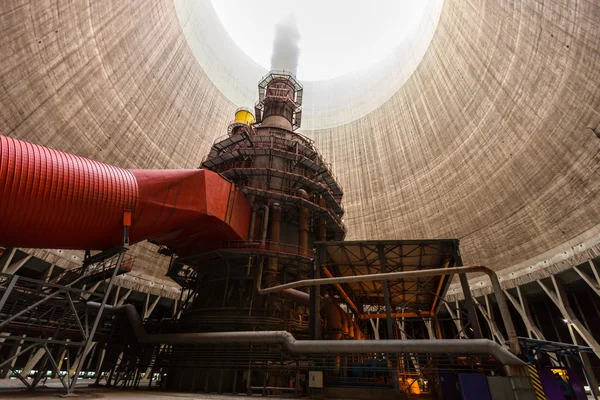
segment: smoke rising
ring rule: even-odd
[[[275,26],[275,35],[273,45],[273,52],[271,58],[271,70],[284,70],[292,73],[296,75],[297,71],[300,49],[298,44],[300,36],[295,17],[291,15],[279,23]]]

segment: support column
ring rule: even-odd
[[[380,340],[379,327],[379,318],[376,318],[376,322],[377,323],[373,322],[373,318],[370,318],[369,320],[373,330],[375,340]]]
[[[464,332],[464,327],[463,329],[462,324],[461,319],[457,318],[457,314],[460,315],[460,311],[458,307],[458,301],[456,301],[457,312],[456,315],[449,305],[449,303],[444,301],[444,304],[454,323],[458,332],[458,335],[460,339],[465,339],[467,338]]]
[[[573,343],[577,345],[577,341],[576,336],[573,331],[574,329],[578,333],[588,346],[592,348],[597,357],[600,357],[600,345],[579,319],[578,319],[571,306],[566,293],[561,283],[560,283],[553,274],[550,278],[554,288],[551,288],[539,280],[537,282],[559,309],[563,317],[567,322]],[[585,367],[589,373],[589,384],[595,395],[599,395],[598,382],[592,370],[588,359],[582,357],[584,362]]]
[[[394,339],[393,330],[393,320],[391,316],[391,306],[389,292],[388,281],[383,279],[382,283],[386,315],[387,339],[392,340]],[[397,361],[397,354],[389,354],[393,371],[394,387],[396,394],[399,395],[400,391],[398,380]],[[381,273],[387,273],[385,252],[383,244],[378,246],[378,254]]]
[[[43,348],[39,348],[36,352],[32,353],[30,357],[22,371],[21,374],[26,379],[29,374],[35,367],[44,355],[45,353],[45,349]]]
[[[579,267],[575,266],[573,268],[595,293],[600,297],[600,277],[596,268],[592,260],[587,260],[590,266],[594,275],[594,278],[591,277],[586,273]]]
[[[423,318],[423,321],[426,327],[428,334],[429,339],[436,339],[436,336],[433,327],[433,322],[432,318]]]
[[[470,324],[473,329],[475,339],[481,339],[482,337],[481,329],[470,289],[467,278],[465,274],[459,274],[459,279],[463,293],[466,307]],[[454,254],[455,262],[456,266],[463,266],[463,264],[461,256],[457,246],[456,245]]]
[[[504,290],[505,295],[513,305],[521,317],[525,325],[528,332],[528,337],[540,340],[545,340],[544,336],[540,329],[535,325],[531,316],[527,302],[521,292],[520,287],[516,287],[518,299],[514,298],[508,291],[509,290]]]
[[[51,278],[55,266],[56,265],[52,263],[46,272],[45,272],[43,280],[46,282],[48,282]]]
[[[405,329],[405,319],[403,316],[400,321],[396,320],[396,322],[400,331],[401,339],[403,340],[407,340],[408,338]],[[420,373],[420,367],[418,359],[411,353],[412,354],[409,354],[411,361],[417,373]]]
[[[83,359],[84,354],[83,349],[77,356],[77,357],[72,365],[70,370],[69,373],[71,375],[77,371],[81,371],[83,364],[84,360]],[[87,354],[91,356],[95,347],[97,344],[97,342],[92,342],[89,348],[89,350]]]
[[[95,385],[99,384],[101,375],[102,375],[102,368],[104,359],[106,352],[106,345],[103,345],[99,354],[97,362],[94,376],[95,378]]]
[[[149,293],[146,302],[146,304],[143,319],[148,319],[158,304],[161,298],[159,295],[150,306],[148,306],[150,294]]]
[[[129,296],[132,292],[132,289],[129,289],[118,301],[116,305],[118,307],[122,306],[124,303],[124,302]]]
[[[505,340],[501,332],[495,322],[493,318],[493,313],[491,308],[489,302],[487,295],[484,296],[486,306],[485,310],[476,298],[473,299],[476,305],[480,311],[486,321],[492,335],[492,339],[496,338],[499,343],[504,346]]]
[[[0,258],[0,270],[3,274],[4,273],[10,264],[17,250],[16,248],[6,248]]]
[[[5,269],[5,273],[13,275],[29,261],[33,256],[32,255],[28,255],[19,261],[13,264],[11,264]]]
[[[0,379],[6,379],[9,377],[10,373],[10,368],[15,365],[14,364],[16,360],[13,360],[10,364],[10,366],[8,365],[3,366],[1,371],[0,374]],[[13,356],[19,352],[23,343],[22,339],[17,346],[17,342],[12,342],[12,349],[10,349],[7,358],[9,358]],[[3,333],[3,335],[9,335],[9,333]],[[23,335],[23,339],[25,336],[27,335]],[[3,337],[3,341],[5,340]]]

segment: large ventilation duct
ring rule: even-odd
[[[128,170],[7,137],[0,136],[0,246],[11,247],[102,250],[122,244],[124,216],[127,211],[131,212],[130,243],[148,240],[168,246],[180,256],[217,246],[221,242],[247,238],[251,212],[250,206],[245,197],[234,185],[217,174],[207,170]]]

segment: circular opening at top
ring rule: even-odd
[[[266,69],[271,69],[271,59],[277,24],[290,24],[289,20],[295,21],[299,35],[299,54],[297,74],[298,78],[305,81],[316,81],[332,79],[353,72],[365,69],[388,57],[402,43],[418,35],[420,27],[428,17],[428,0],[376,0],[372,1],[338,0],[262,0],[255,3],[241,0],[211,0],[214,8],[228,34],[249,57]],[[407,61],[412,55],[406,54]]]

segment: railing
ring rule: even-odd
[[[100,277],[106,275],[111,272],[116,268],[116,258],[112,258],[87,266],[83,266],[78,268],[66,270],[51,279],[53,283],[67,284],[81,276],[96,277]],[[120,266],[117,267],[121,270],[119,274],[127,273],[132,270],[135,260],[134,256],[125,256],[122,261]]]
[[[254,241],[250,242],[246,241],[233,241],[226,244],[224,248],[230,250],[255,251],[275,253],[302,257],[311,259],[314,258],[314,253],[312,250],[295,245],[268,241],[263,245],[261,241]]]
[[[258,134],[251,125],[247,126],[251,129],[246,132],[251,136],[266,138],[273,138],[282,140],[293,143],[300,143],[307,151],[301,151],[297,153],[293,145],[277,143],[272,141],[267,143],[263,142],[253,142],[252,147],[259,149],[273,149],[283,151],[291,154],[295,156],[299,155],[308,159],[325,169],[327,173],[332,179],[341,192],[344,192],[342,187],[333,171],[331,164],[326,162],[321,154],[315,146],[313,141],[305,136],[297,133],[291,134],[285,131],[279,130],[275,128],[270,128],[267,134]],[[227,153],[248,147],[241,141],[228,147]],[[231,138],[229,134],[218,139],[213,144],[213,148],[217,143]],[[209,154],[203,159],[202,163],[214,157]],[[223,154],[220,150],[217,154]]]
[[[296,197],[300,197],[298,194],[298,190],[293,188],[281,187],[271,184],[267,184],[263,182],[257,182],[250,179],[247,183],[240,184],[240,188],[248,187],[249,188],[274,192]],[[328,205],[324,207],[320,205],[319,200],[314,197],[305,200],[321,208],[326,210],[339,225],[343,226],[342,217],[339,215]]]

